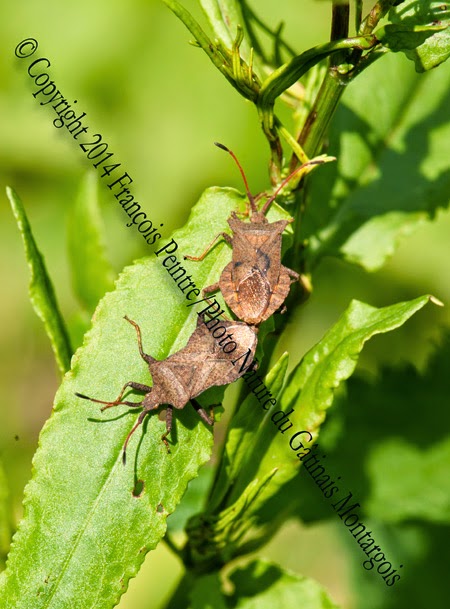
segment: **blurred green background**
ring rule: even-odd
[[[229,185],[242,189],[238,173],[228,157],[212,145],[215,140],[223,142],[237,153],[245,168],[253,193],[268,188],[268,148],[259,128],[255,109],[234,91],[212,65],[202,51],[188,44],[190,34],[165,6],[157,0],[79,2],[71,5],[49,0],[37,4],[28,0],[18,4],[2,3],[0,10],[1,49],[0,64],[0,262],[3,290],[0,305],[1,332],[0,353],[1,412],[0,457],[4,464],[15,520],[20,517],[23,488],[31,473],[31,461],[42,425],[50,413],[54,393],[59,381],[49,342],[28,301],[27,290],[29,277],[20,237],[3,188],[10,184],[21,196],[56,289],[62,313],[69,322],[79,307],[73,299],[66,250],[66,217],[89,163],[66,129],[57,130],[52,124],[53,114],[32,97],[32,83],[26,72],[30,60],[14,57],[15,44],[32,35],[40,43],[35,57],[49,57],[51,76],[69,101],[78,99],[77,110],[86,112],[91,133],[100,132],[124,169],[132,175],[135,196],[149,216],[163,219],[165,236],[185,223],[191,207],[207,185]],[[450,213],[441,211],[434,222],[424,222],[414,234],[402,243],[390,262],[379,272],[369,275],[360,269],[331,260],[322,264],[314,279],[314,292],[309,302],[296,317],[295,330],[283,344],[293,353],[292,364],[321,337],[354,297],[379,307],[430,292],[447,304],[450,299],[449,243]],[[346,546],[335,521],[308,528],[290,522],[263,553],[299,573],[314,577],[327,587],[334,601],[349,609],[358,607],[352,590],[351,563],[345,559]],[[450,322],[448,308],[429,307],[396,332],[373,340],[364,350],[359,367],[371,379],[383,365],[411,362],[422,371]],[[328,39],[330,4],[312,0],[277,2],[262,0],[253,4],[269,23],[286,22],[286,38],[299,52]],[[120,603],[121,609],[146,609],[162,605],[181,572],[181,566],[163,546],[149,554],[143,568]],[[149,252],[135,230],[125,227],[127,218],[105,186],[99,186],[109,254],[116,270]],[[183,2],[198,15],[195,1]],[[301,550],[314,547],[314,554]]]

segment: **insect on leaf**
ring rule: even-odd
[[[41,433],[33,464],[33,477],[25,491],[25,515],[14,538],[6,569],[0,576],[0,595],[3,609],[59,609],[63,607],[108,609],[116,604],[131,578],[138,572],[146,553],[157,545],[165,533],[167,516],[175,510],[189,482],[209,458],[213,441],[212,430],[200,420],[193,408],[176,411],[174,421],[172,451],[169,455],[160,439],[166,425],[156,414],[150,415],[140,431],[129,442],[127,467],[122,465],[122,446],[138,415],[135,409],[100,413],[97,405],[74,396],[77,391],[113,399],[125,382],[131,379],[147,384],[151,383],[148,367],[138,354],[135,332],[123,318],[126,314],[141,325],[144,350],[161,359],[181,349],[187,342],[197,323],[197,309],[186,307],[187,301],[158,257],[153,256],[141,260],[123,271],[114,290],[102,299],[95,313],[92,327],[73,359],[73,365],[56,395],[53,412]],[[173,235],[179,245],[180,259],[191,243],[204,242],[226,227],[226,219],[242,198],[234,190],[208,189],[194,208],[187,226]],[[199,286],[210,283],[224,263],[220,247],[192,273]],[[217,388],[208,402],[198,398],[204,407],[221,401],[224,388]],[[132,496],[137,480],[143,480],[144,487],[140,497]],[[205,213],[214,208],[214,215]]]

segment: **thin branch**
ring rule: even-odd
[[[268,107],[274,104],[276,98],[303,76],[306,72],[323,59],[339,51],[355,49],[367,50],[373,48],[378,42],[377,37],[373,36],[363,36],[334,41],[316,46],[293,58],[290,62],[285,64],[273,72],[262,84],[259,96],[258,106],[262,108]]]
[[[379,22],[381,18],[385,16],[396,0],[379,0],[374,6],[366,17],[362,22],[359,30],[359,34],[363,35],[367,35],[371,34]]]

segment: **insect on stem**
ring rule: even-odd
[[[237,165],[244,181],[248,200],[246,210],[249,222],[240,220],[236,211],[231,212],[228,223],[233,235],[223,232],[216,236],[199,257],[184,256],[191,260],[202,260],[215,244],[220,236],[232,247],[232,259],[222,271],[218,282],[204,288],[203,295],[220,290],[226,303],[240,320],[255,329],[277,311],[284,311],[283,304],[287,297],[292,283],[300,279],[297,272],[282,265],[281,261],[282,235],[288,224],[294,221],[292,218],[269,222],[265,214],[279,193],[294,176],[301,177],[309,172],[313,167],[335,159],[324,155],[319,156],[305,162],[284,179],[272,195],[263,195],[267,200],[259,211],[257,205],[260,195],[254,198],[250,192],[248,183],[243,169],[234,153],[224,145],[216,142],[215,145],[229,153]]]

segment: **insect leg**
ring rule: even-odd
[[[139,351],[141,356],[148,364],[152,363],[156,361],[153,357],[143,352],[141,334],[139,325],[137,323],[130,319],[126,316],[124,316],[124,320],[125,318],[129,323],[133,325],[136,331],[137,335]]]
[[[105,401],[92,398],[80,393],[75,393],[78,397],[102,404],[106,405],[100,410],[102,411],[110,407],[123,404],[128,406],[135,407],[141,406],[141,402],[121,401],[125,391],[128,387],[147,393],[151,391],[151,388],[145,385],[131,381],[129,381],[123,386],[121,391],[118,397],[113,401]]]
[[[204,259],[209,252],[215,245],[217,241],[222,237],[228,244],[232,245],[232,237],[226,233],[222,232],[217,234],[211,242],[200,256],[193,256],[185,255],[184,258],[193,261],[200,261]]]
[[[288,268],[289,267],[284,267],[287,271],[291,281],[292,284],[300,279],[300,282],[303,283],[301,279],[299,274],[293,270]]]
[[[213,406],[211,406],[210,413],[210,415],[208,415],[201,405],[194,399],[190,399],[191,403],[199,415],[208,425],[213,426],[214,424],[214,415]]]
[[[142,423],[145,417],[148,413],[150,409],[144,409],[139,416],[137,421],[127,436],[123,447],[122,459],[124,466],[126,463],[126,451],[128,443],[131,437],[136,430]]]
[[[219,282],[215,282],[217,283],[211,284],[211,285],[204,288],[203,287],[202,294],[202,295],[210,293],[212,293],[219,290]]]
[[[164,443],[166,447],[168,453],[170,453],[170,447],[166,438],[169,434],[172,428],[173,410],[172,406],[168,405],[167,404],[166,417],[166,430],[164,434],[162,434],[161,439]]]

